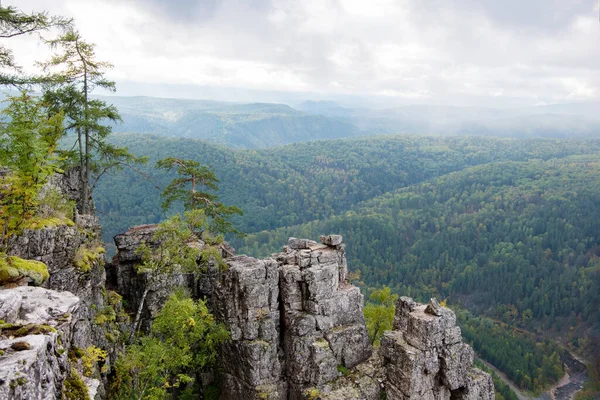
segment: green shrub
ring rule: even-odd
[[[54,187],[50,187],[44,191],[38,198],[38,215],[43,218],[55,218],[73,220],[75,207],[75,201],[69,200]]]

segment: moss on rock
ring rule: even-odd
[[[80,247],[77,251],[74,257],[73,262],[76,267],[82,272],[86,272],[90,271],[94,263],[102,259],[106,249],[99,244],[94,244],[92,245],[85,245]]]
[[[23,228],[30,230],[37,230],[49,228],[53,228],[61,226],[75,226],[75,223],[70,219],[66,217],[51,217],[45,218],[36,216],[29,219],[25,222]]]
[[[36,286],[41,285],[45,280],[49,278],[49,273],[47,267],[43,262],[32,260],[27,260],[14,256],[8,256],[4,253],[0,253],[0,286],[20,281],[24,278],[28,278],[30,283]]]
[[[88,400],[90,399],[87,387],[78,373],[73,367],[69,376],[64,382],[63,387],[63,399],[68,400]]]

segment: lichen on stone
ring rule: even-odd
[[[49,278],[49,273],[47,267],[43,262],[32,260],[27,260],[14,256],[9,256],[4,253],[0,253],[0,286],[2,286],[20,281],[25,278],[28,278],[30,283],[36,286],[41,285],[45,280]]]

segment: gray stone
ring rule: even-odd
[[[355,324],[357,325],[343,326],[334,328],[328,331],[325,336],[337,360],[337,363],[351,369],[358,364],[368,359],[371,354],[371,349],[367,331],[364,324]]]
[[[23,298],[19,291],[13,290],[0,290],[0,320],[3,320],[8,323],[13,323],[17,320],[21,306]]]
[[[293,250],[306,249],[310,249],[311,246],[317,245],[317,242],[307,239],[299,239],[291,237],[288,240],[288,248]]]
[[[324,236],[320,236],[320,242],[324,244],[330,246],[337,246],[341,244],[342,244],[342,236],[340,235],[328,235]]]
[[[385,332],[380,347],[380,353],[386,374],[385,388],[388,400],[428,399],[432,400],[469,399],[490,399],[494,397],[493,388],[487,387],[492,378],[487,374],[472,368],[474,353],[471,347],[461,341],[460,328],[456,326],[456,317],[452,311],[442,306],[434,299],[427,305],[418,304],[408,297],[401,297],[396,304],[396,312],[393,331]]]
[[[59,353],[58,334],[54,332],[46,335],[31,335],[15,339],[0,340],[0,348],[6,352],[0,359],[0,399],[60,399],[62,384],[68,373],[68,361],[65,353]],[[10,348],[11,344],[20,341],[29,343],[29,349],[21,351],[15,351]]]
[[[467,374],[465,386],[452,392],[452,398],[459,400],[493,400],[495,396],[494,388],[492,379],[490,375],[474,368]]]

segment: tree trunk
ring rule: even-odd
[[[85,159],[84,188],[83,192],[84,202],[84,213],[89,213],[88,204],[90,195],[89,192],[90,170],[90,160],[89,131],[89,114],[88,95],[88,91],[87,68],[84,62],[84,94],[85,98],[84,103],[84,112],[85,126],[84,130],[85,138]]]
[[[84,195],[85,187],[84,164],[84,156],[82,136],[81,128],[77,128],[78,142],[80,160],[79,177],[79,183],[80,197],[81,195],[80,201],[80,205],[79,210],[81,214],[85,214],[85,199]]]
[[[134,322],[132,326],[130,336],[128,340],[128,344],[131,344],[134,336],[138,328],[145,300],[150,288],[150,286],[147,282],[147,285],[143,293],[136,315]]]

